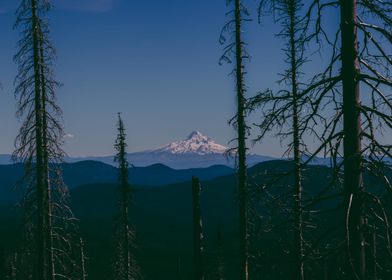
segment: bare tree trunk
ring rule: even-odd
[[[200,205],[200,195],[201,187],[199,179],[196,177],[192,177],[192,197],[193,219],[193,234],[194,244],[193,242],[194,248],[194,280],[200,280],[204,279],[203,258],[203,246],[202,241],[203,243],[202,223]]]
[[[304,265],[303,261],[304,257],[303,234],[302,202],[302,180],[301,175],[302,171],[301,166],[300,137],[299,132],[298,86],[297,73],[298,65],[296,49],[295,28],[296,13],[295,0],[290,0],[288,7],[288,12],[290,19],[289,33],[290,35],[290,47],[291,69],[292,103],[293,101],[293,141],[294,163],[294,179],[295,183],[294,188],[294,196],[295,200],[294,207],[294,249],[294,261],[295,265],[294,272],[294,279],[300,280],[304,280]]]
[[[237,97],[237,116],[238,150],[238,181],[239,203],[239,227],[240,249],[240,280],[248,280],[248,236],[247,213],[247,177],[246,154],[246,134],[245,111],[245,96],[243,70],[243,44],[241,36],[241,4],[240,0],[235,0],[235,34],[236,56],[236,75]]]
[[[363,183],[361,161],[361,130],[360,105],[360,92],[358,79],[359,69],[356,20],[356,0],[340,0],[341,32],[342,47],[341,50],[342,68],[343,88],[344,144],[344,186],[347,209],[347,237],[350,269],[347,272],[352,279],[366,279],[366,254],[364,228],[365,226],[365,220],[363,212]]]
[[[47,226],[45,217],[46,207],[46,200],[45,179],[43,167],[44,150],[42,137],[43,133],[42,120],[42,116],[43,112],[42,107],[41,82],[40,75],[39,44],[39,28],[37,12],[37,4],[36,0],[31,0],[32,9],[33,45],[34,67],[35,91],[35,119],[36,149],[36,160],[35,165],[37,192],[37,212],[38,217],[37,226],[37,264],[36,271],[37,269],[36,279],[48,280],[47,273],[48,262],[46,253],[47,251],[47,242],[45,234]]]
[[[44,58],[44,52],[43,50],[44,46],[42,32],[40,35],[40,47],[39,45],[40,53],[40,65],[41,63],[40,72],[41,82],[42,92],[41,90],[42,98],[42,131],[43,135],[42,139],[43,145],[43,173],[45,177],[45,184],[44,191],[45,199],[44,197],[46,211],[45,216],[45,222],[47,226],[45,233],[45,237],[48,243],[46,252],[47,256],[46,257],[48,261],[48,279],[55,279],[55,265],[54,261],[53,240],[52,213],[52,208],[51,187],[49,169],[48,140],[47,135],[48,127],[46,111],[46,87],[44,67],[45,63]]]
[[[86,258],[86,256],[84,250],[84,243],[82,238],[80,238],[80,268],[81,272],[80,279],[83,280],[87,280],[86,263],[85,264]]]

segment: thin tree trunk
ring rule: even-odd
[[[85,264],[86,258],[84,250],[84,243],[82,238],[80,238],[80,264],[81,274],[80,279],[83,280],[87,280],[86,263]]]
[[[363,187],[363,183],[361,161],[361,135],[360,100],[360,92],[358,78],[359,71],[358,54],[356,20],[356,0],[340,0],[341,34],[342,46],[341,51],[342,67],[343,89],[344,143],[344,186],[347,209],[347,231],[347,236],[349,259],[349,265],[352,269],[347,270],[348,275],[353,279],[366,279],[366,254],[364,230],[365,224],[365,220],[363,212],[363,200],[362,195]]]
[[[131,258],[129,249],[130,245],[129,234],[130,230],[129,229],[129,188],[127,172],[127,168],[124,160],[125,154],[125,147],[122,145],[121,150],[122,159],[121,157],[121,168],[120,172],[122,173],[121,180],[122,180],[121,184],[122,206],[122,210],[123,244],[123,257],[125,273],[126,280],[131,280]]]
[[[52,212],[51,187],[49,169],[48,142],[47,133],[48,127],[46,111],[46,85],[44,67],[45,63],[44,58],[44,43],[42,33],[40,35],[40,64],[42,95],[42,114],[43,152],[44,153],[43,160],[43,173],[45,177],[45,193],[44,191],[45,199],[45,209],[46,207],[45,222],[47,226],[45,233],[45,237],[48,243],[46,252],[47,256],[46,257],[48,261],[48,279],[55,279],[55,265],[54,261],[53,240]]]
[[[235,33],[236,55],[236,75],[237,97],[237,115],[238,149],[238,181],[239,203],[239,227],[240,249],[240,280],[248,280],[248,236],[247,213],[247,185],[246,148],[246,133],[245,114],[244,110],[245,104],[245,97],[243,75],[243,44],[241,36],[241,5],[240,0],[235,0]]]
[[[201,188],[199,179],[196,177],[192,177],[192,197],[193,219],[193,234],[194,244],[193,242],[194,248],[194,280],[200,280],[204,279],[203,266],[203,246],[202,242],[203,238],[202,227],[201,211],[200,206],[200,194]]]
[[[291,80],[293,104],[293,141],[294,163],[294,179],[295,183],[294,190],[294,196],[295,200],[294,207],[294,230],[295,236],[294,245],[294,279],[300,280],[304,280],[304,265],[303,261],[304,257],[303,234],[302,202],[302,185],[301,172],[302,174],[301,165],[300,140],[299,131],[299,127],[298,96],[298,88],[297,71],[298,65],[296,49],[295,32],[295,23],[296,13],[295,0],[290,0],[288,7],[290,22],[289,32],[290,36],[290,46],[291,68]]]
[[[46,224],[45,214],[46,210],[45,191],[45,179],[43,165],[44,152],[42,134],[43,134],[42,119],[41,81],[40,76],[39,43],[39,30],[37,10],[37,4],[36,0],[31,0],[32,10],[32,21],[34,68],[35,90],[35,123],[36,145],[36,160],[35,165],[36,169],[37,199],[37,213],[38,217],[37,226],[37,268],[36,266],[37,273],[35,279],[40,280],[48,280],[46,271],[48,266],[46,254],[47,246],[45,235],[47,225]]]

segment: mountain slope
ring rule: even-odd
[[[193,131],[185,140],[177,141],[166,145],[157,149],[150,151],[153,153],[160,153],[183,154],[196,154],[200,155],[215,154],[224,154],[228,148],[222,145],[218,144],[213,140],[204,135],[197,131]]]
[[[217,165],[206,168],[199,168],[179,170],[173,169],[161,164],[156,164],[146,167],[134,167],[129,169],[130,175],[129,177],[132,184],[148,186],[155,186],[173,184],[190,180],[192,176],[196,176],[203,180],[207,180],[226,175],[233,174],[234,170],[224,165]],[[113,183],[117,182],[117,169],[111,165],[95,161],[83,161],[74,163],[64,163],[62,166],[64,180],[70,189],[82,185],[98,183]],[[23,164],[14,164],[12,165],[0,165],[0,201],[18,201],[23,193],[23,189],[18,190],[14,190],[14,188],[23,175]]]
[[[180,258],[182,279],[192,279],[192,210],[191,179],[185,182],[163,186],[151,187],[136,185],[132,197],[132,204],[130,209],[131,219],[136,231],[137,256],[145,280],[163,279],[176,279],[177,266]],[[86,242],[89,259],[89,278],[97,280],[110,279],[110,261],[113,257],[114,248],[111,241],[113,237],[113,220],[116,215],[117,199],[116,185],[112,183],[95,183],[79,186],[71,190],[72,209],[80,221],[80,231]],[[222,256],[225,268],[225,279],[232,280],[238,279],[238,234],[237,227],[238,219],[236,185],[236,177],[233,174],[202,181],[201,204],[205,250],[209,265],[217,249],[217,231],[222,232],[223,251]],[[259,243],[253,243],[252,248],[255,252],[263,252],[262,261],[265,266],[262,270],[263,279],[291,279],[290,257],[284,249],[290,248],[282,246],[282,240],[289,240],[290,247],[290,232],[279,222],[284,219],[287,226],[287,211],[276,200],[273,204],[257,205],[258,211],[277,226],[275,231],[261,231],[257,236]],[[258,164],[248,170],[253,202],[260,202],[260,186],[264,186],[268,179],[275,175],[285,173],[293,168],[293,161],[270,161]],[[305,200],[323,190],[328,184],[332,171],[326,166],[309,166],[304,172]],[[0,204],[0,230],[0,246],[10,250],[7,246],[13,243],[20,229],[17,224],[13,207]],[[333,197],[329,201],[319,200],[311,209],[334,209],[331,211],[320,212],[317,219],[312,222],[318,225],[314,230],[321,231],[324,227],[335,226],[336,217],[344,217],[344,208],[338,213],[336,206],[344,197]],[[289,177],[268,189],[268,197],[278,197],[283,194],[282,200],[287,200],[288,205],[292,200],[290,183],[293,181]],[[377,185],[377,181],[371,181],[365,176],[365,183],[373,188]],[[334,188],[323,195],[340,193],[340,188]],[[155,164],[152,169],[166,170],[171,168]],[[72,167],[83,169],[90,163],[88,161]],[[103,172],[106,167],[101,163],[93,163],[99,165],[96,170]],[[261,274],[256,271],[252,279],[256,279]],[[320,236],[312,230],[311,235]],[[318,279],[311,275],[309,279]],[[392,178],[390,171],[387,177]],[[345,224],[342,218],[342,229]],[[270,216],[270,212],[274,212],[274,216]],[[272,264],[267,262],[273,258]]]
[[[136,166],[146,166],[160,163],[176,169],[205,168],[214,165],[224,165],[234,167],[235,161],[233,157],[229,157],[225,154],[228,148],[215,142],[214,140],[204,135],[197,131],[193,131],[186,139],[173,142],[155,149],[132,153],[127,154],[127,158],[130,163]],[[260,162],[273,159],[272,157],[264,156],[253,154],[248,154],[248,165],[251,166]],[[109,164],[113,164],[113,156],[109,156],[105,157],[98,157],[88,158],[86,159],[91,159]],[[72,162],[84,159],[86,158],[68,158],[67,161]]]

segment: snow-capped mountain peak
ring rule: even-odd
[[[203,134],[198,131],[194,131],[190,133],[186,140],[194,139],[197,140],[208,140],[208,137],[203,135]]]
[[[155,153],[168,152],[172,154],[196,154],[200,155],[215,154],[222,154],[228,149],[225,146],[218,144],[210,138],[197,131],[194,131],[184,140],[173,142],[157,149],[153,151]]]

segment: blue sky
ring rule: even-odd
[[[234,113],[235,105],[234,79],[229,75],[232,65],[219,66],[218,61],[223,50],[218,41],[221,28],[225,21],[226,1],[197,0],[143,1],[115,0],[53,0],[55,7],[50,14],[52,40],[57,48],[57,58],[55,68],[58,79],[64,84],[58,93],[59,102],[64,112],[64,127],[69,136],[66,140],[65,151],[72,156],[107,155],[113,153],[117,112],[122,112],[128,135],[129,150],[133,152],[156,147],[185,137],[193,130],[198,130],[223,144],[227,144],[235,135],[233,128],[227,125],[227,121]],[[10,153],[14,149],[13,142],[20,124],[15,117],[15,100],[13,94],[13,80],[17,71],[11,57],[16,53],[15,45],[19,36],[18,31],[12,29],[17,0],[0,0],[0,13],[1,38],[0,43],[0,80],[4,86],[0,93],[0,130],[2,134],[0,144],[0,153]],[[248,95],[252,95],[258,90],[273,86],[278,78],[277,73],[283,69],[282,42],[273,35],[280,29],[266,20],[262,26],[253,21],[245,27],[245,35],[252,58],[247,68]],[[252,152],[268,155],[279,156],[283,150],[278,140],[269,138],[261,145],[254,146]]]

